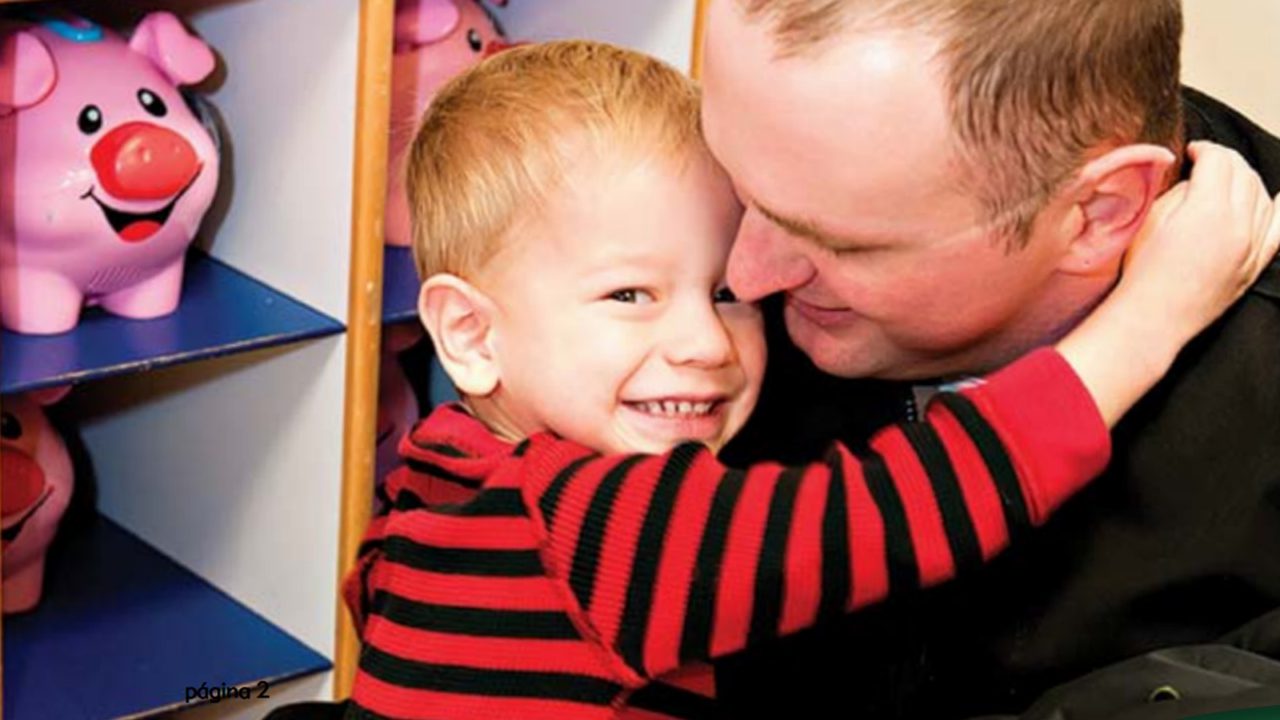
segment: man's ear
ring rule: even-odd
[[[1060,271],[1071,274],[1091,274],[1106,270],[1119,261],[1142,226],[1154,201],[1164,188],[1166,176],[1175,161],[1175,155],[1167,148],[1146,144],[1134,144],[1116,148],[1086,163],[1077,175],[1073,191],[1080,221],[1076,226],[1077,230],[1059,265]]]
[[[419,318],[430,335],[438,358],[461,395],[483,398],[497,389],[500,373],[492,347],[496,307],[486,295],[467,281],[451,274],[438,274],[430,277],[421,287],[418,303]]]

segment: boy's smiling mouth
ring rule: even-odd
[[[625,401],[621,404],[631,419],[629,424],[644,436],[663,445],[672,445],[683,440],[718,442],[725,430],[731,397],[726,395],[700,395],[696,396],[671,396],[647,400]]]
[[[670,398],[666,399],[628,402],[624,404],[640,412],[657,417],[675,419],[680,418],[699,417],[708,415],[722,403],[723,399],[685,399]]]

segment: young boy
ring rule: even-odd
[[[1036,351],[984,380],[938,396],[924,422],[885,429],[858,456],[839,446],[808,467],[724,468],[714,454],[740,429],[755,404],[766,359],[759,309],[735,300],[722,275],[741,211],[731,188],[700,142],[697,91],[680,73],[642,55],[595,43],[565,42],[520,48],[494,57],[441,90],[424,121],[407,168],[416,257],[423,282],[419,313],[463,402],[437,409],[401,443],[408,466],[386,482],[390,511],[375,519],[346,592],[365,643],[353,696],[352,717],[613,718],[651,677],[881,601],[891,590],[934,585],[997,554],[1017,532],[1040,522],[1106,464],[1108,428],[1165,371],[1182,344],[1224,309],[1263,264],[1204,259],[1188,237],[1218,228],[1163,223],[1156,242],[1141,245],[1126,279],[1092,317],[1054,348]],[[448,504],[432,502],[449,486],[462,487],[469,500]],[[1179,263],[1197,263],[1200,278],[1174,278]],[[1198,175],[1187,195],[1203,194]]]

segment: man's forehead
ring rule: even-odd
[[[774,59],[756,37],[738,43],[733,30],[717,37],[715,27],[709,38],[704,94],[704,124],[709,145],[746,196],[775,217],[799,226],[806,224],[836,236],[895,237],[935,212],[953,212],[957,194],[968,199],[956,180],[947,103],[942,83],[929,64],[937,46],[926,38],[889,33],[861,36],[819,58]]]

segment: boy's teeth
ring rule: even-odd
[[[669,417],[674,417],[696,415],[706,415],[714,404],[710,402],[666,401],[649,401],[640,404],[644,411],[650,414]]]

